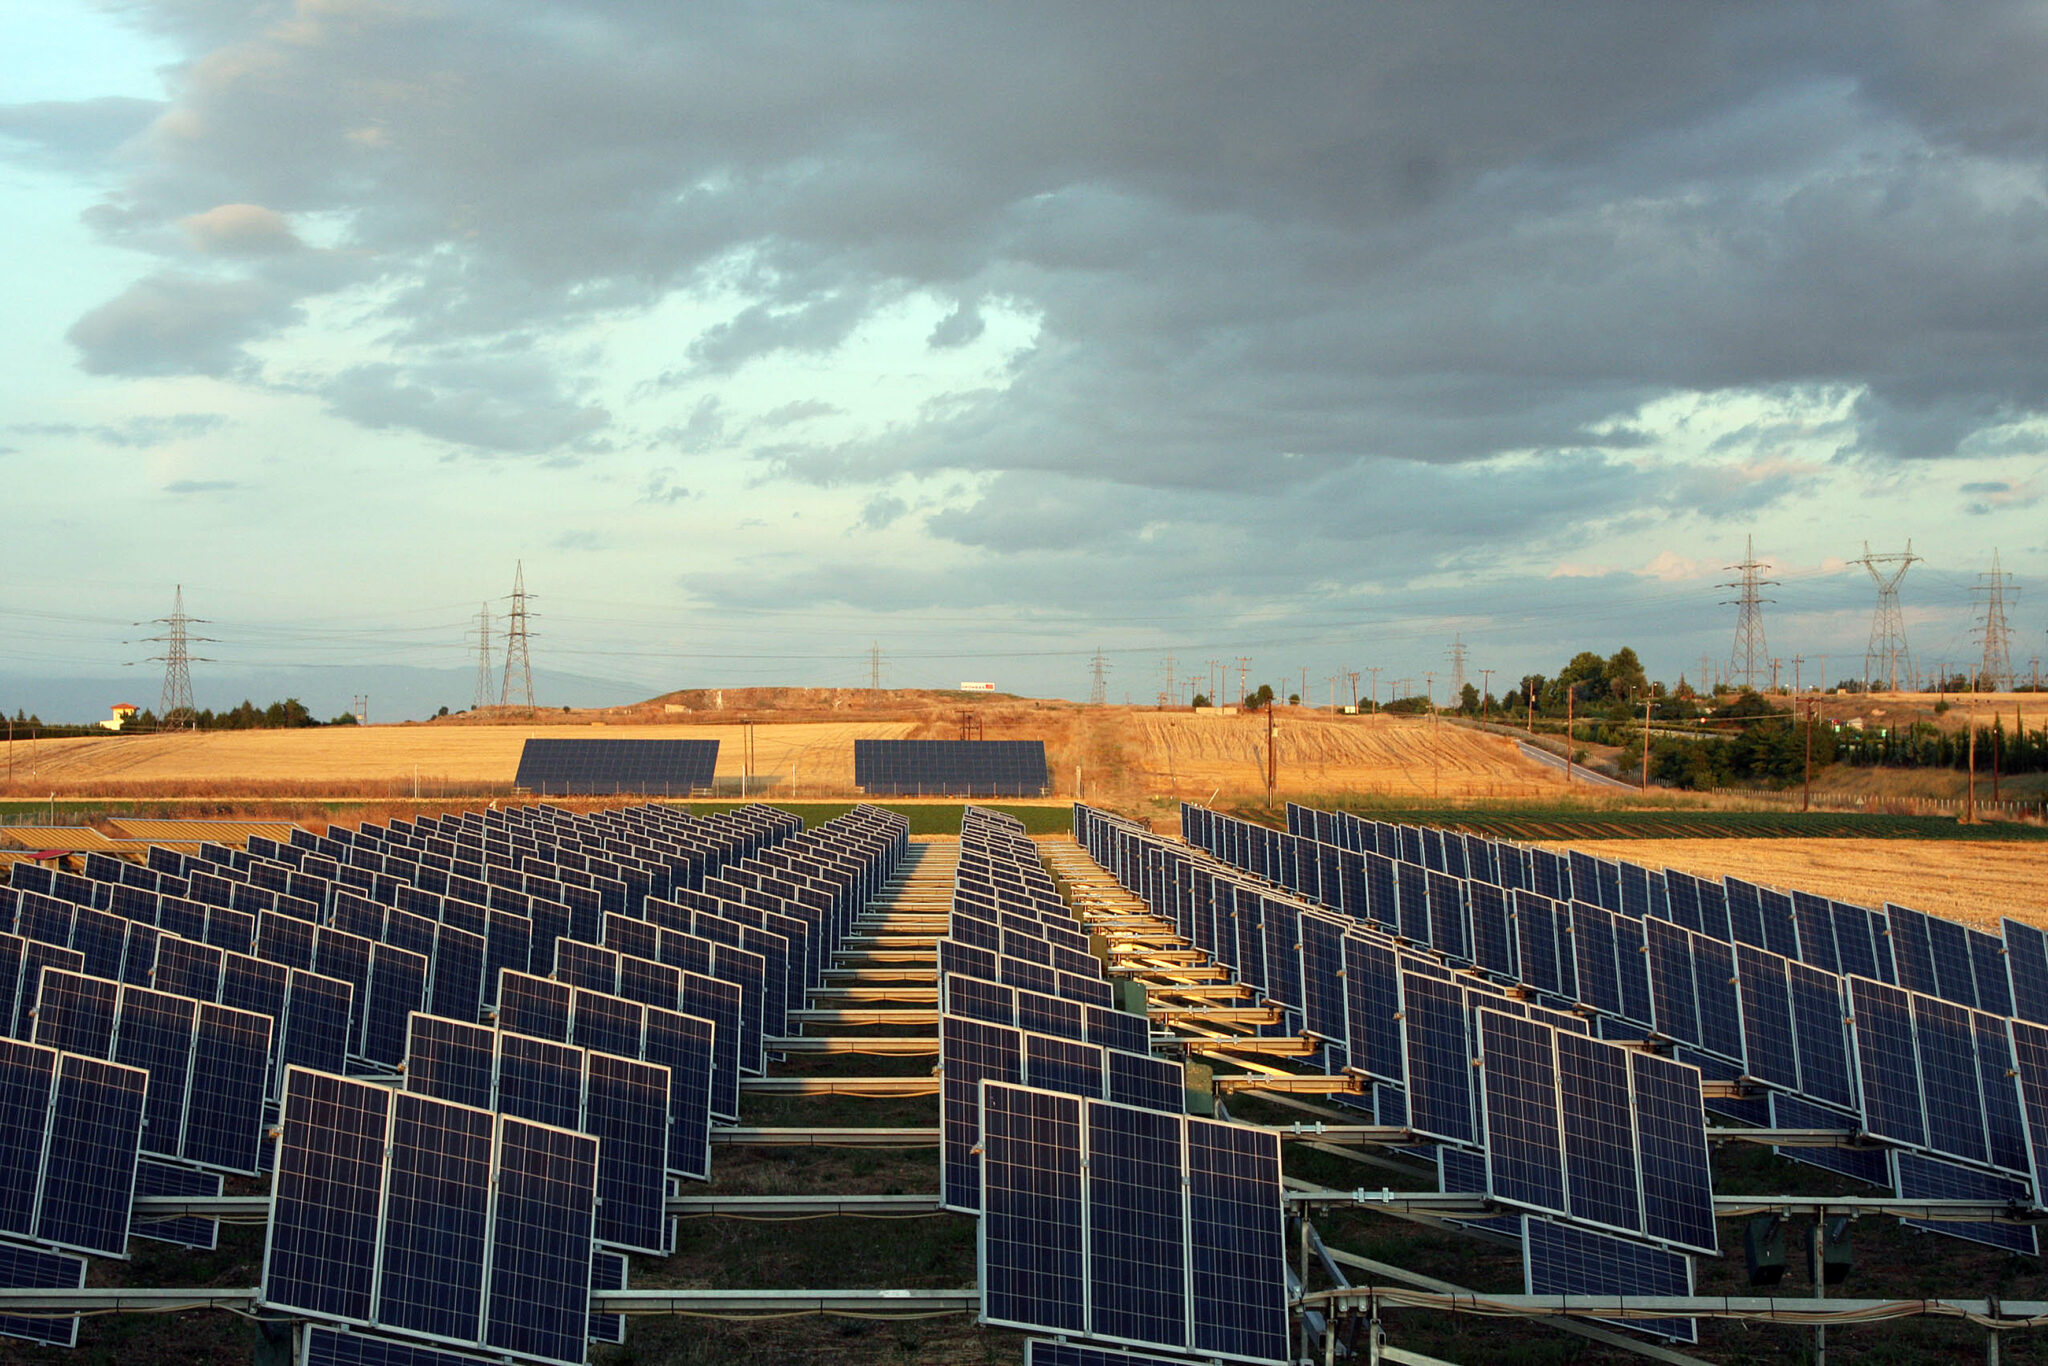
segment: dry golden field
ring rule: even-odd
[[[905,737],[913,727],[908,721],[564,727],[417,725],[181,733],[12,743],[9,759],[16,788],[74,793],[147,789],[171,796],[183,789],[230,793],[242,782],[253,792],[286,785],[347,795],[368,784],[409,783],[416,775],[424,787],[510,784],[524,743],[527,738],[714,739],[721,741],[716,772],[722,783],[737,783],[745,767],[744,747],[751,728],[754,774],[766,777],[782,795],[851,790],[854,739]]]
[[[1776,888],[1805,890],[1876,909],[1891,902],[1995,931],[2001,915],[2048,925],[2048,842],[2013,842],[1771,838],[1767,839],[1679,839],[1580,841],[1545,845],[1552,848],[1576,848],[1605,857],[1626,859],[1651,868],[1670,867],[1708,878],[1729,875]]]

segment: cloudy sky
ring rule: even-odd
[[[866,683],[871,640],[898,686],[989,679],[1023,692],[1083,697],[1100,647],[1114,698],[1152,699],[1171,653],[1183,678],[1246,655],[1255,681],[1365,671],[1444,684],[1453,637],[1499,679],[1631,643],[1660,678],[1727,665],[1735,618],[1723,584],[1749,536],[1771,568],[1770,653],[1832,678],[1860,669],[1875,595],[1856,556],[1914,548],[1904,595],[1914,653],[1964,664],[1973,656],[1972,590],[1996,548],[2016,587],[2014,665],[2044,652],[2048,400],[2048,10],[2027,6],[1451,6],[677,4],[625,0],[53,0],[0,13],[1,449],[8,477],[0,674],[108,675],[154,651],[132,623],[168,612],[174,584],[208,625],[207,670],[323,667],[345,702],[354,668],[473,668],[476,612],[526,568],[538,665],[643,691],[703,685]]]

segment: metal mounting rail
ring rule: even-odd
[[[1893,1217],[1931,1222],[1994,1222],[2035,1223],[2048,1221],[2048,1212],[2026,1210],[2004,1202],[1977,1200],[1903,1200],[1890,1197],[1718,1196],[1713,1199],[1717,1219],[1769,1214],[1792,1216],[1848,1215]],[[1487,1217],[1514,1212],[1481,1193],[1448,1193],[1361,1189],[1348,1191],[1312,1188],[1288,1190],[1283,1197],[1293,1207],[1378,1209],[1433,1218]],[[1280,1137],[1314,1137],[1307,1133],[1292,1135],[1283,1130]]]
[[[1266,1075],[1220,1075],[1212,1077],[1212,1088],[1218,1092],[1259,1091],[1293,1094],[1361,1094],[1370,1081],[1362,1076],[1347,1074],[1305,1074],[1280,1076]]]
[[[937,988],[929,986],[860,984],[851,984],[811,988],[807,995],[813,1000],[821,998],[860,1002],[880,1003],[884,1002],[935,1007],[937,1000]]]
[[[1179,1006],[1169,1005],[1149,1005],[1147,1015],[1151,1021],[1168,1023],[1183,1021],[1217,1024],[1267,1025],[1280,1023],[1281,1013],[1279,1007],[1267,1006],[1238,1007],[1197,1005]]]
[[[942,1138],[938,1126],[902,1128],[876,1128],[714,1127],[709,1135],[714,1146],[801,1146],[886,1148],[938,1146]]]
[[[937,1027],[938,1013],[928,1001],[925,1008],[896,1008],[874,1009],[850,1008],[806,1008],[786,1011],[786,1019],[790,1024],[844,1026],[895,1025]]]
[[[935,1095],[941,1090],[938,1077],[928,1076],[783,1076],[741,1079],[741,1092],[746,1095],[811,1096],[836,1096],[854,1098],[896,1098]]]
[[[767,1219],[838,1214],[879,1217],[906,1217],[941,1212],[939,1194],[897,1194],[891,1195],[689,1195],[670,1197],[664,1203],[664,1213],[676,1217],[730,1216]],[[233,1195],[225,1196],[137,1196],[132,1206],[135,1218],[146,1221],[192,1217],[256,1222],[268,1216],[272,1198],[266,1195]]]
[[[1288,1057],[1311,1057],[1322,1047],[1318,1040],[1301,1036],[1253,1036],[1231,1037],[1168,1035],[1155,1034],[1151,1041],[1154,1049],[1178,1047],[1187,1052],[1228,1056],[1234,1053],[1251,1053]]]
[[[1993,1328],[2003,1321],[2012,1329],[2035,1327],[2031,1321],[2048,1312],[2048,1302],[1937,1298],[1919,1299],[1782,1298],[1753,1296],[1621,1296],[1586,1294],[1445,1293],[1398,1288],[1366,1286],[1309,1293],[1300,1303],[1331,1308],[1385,1311],[1402,1308],[1612,1319],[1646,1319],[1688,1317],[1765,1320],[1780,1323],[1843,1323],[1913,1316],[1967,1318]]]
[[[914,1316],[978,1312],[981,1303],[978,1288],[946,1290],[920,1289],[776,1290],[635,1290],[594,1292],[591,1296],[592,1311],[619,1314],[855,1314],[865,1317]],[[82,1289],[0,1289],[0,1315],[41,1316],[117,1313],[159,1313],[201,1309],[219,1309],[247,1313],[261,1309],[260,1289],[203,1287],[146,1289],[93,1287]]]
[[[787,1054],[864,1054],[886,1056],[907,1056],[936,1055],[940,1049],[936,1035],[924,1036],[799,1036],[768,1039],[766,1045],[767,1051]]]

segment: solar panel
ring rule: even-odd
[[[1455,984],[1439,981],[1411,970],[1401,973],[1401,1029],[1404,1042],[1410,1127],[1418,1134],[1454,1142],[1477,1143],[1478,1135],[1473,1109],[1473,1051],[1462,990]]]
[[[587,1062],[587,1101],[581,1129],[599,1140],[597,1238],[613,1247],[666,1256],[667,1223],[663,1205],[669,1117],[669,1076],[666,1068],[602,1053],[590,1053]]]
[[[1188,1366],[1184,1358],[1167,1359],[1141,1353],[1106,1349],[1078,1342],[1039,1340],[1026,1341],[1024,1366]]]
[[[570,1046],[503,1032],[498,1037],[497,1106],[501,1112],[537,1123],[574,1130],[581,1124],[583,1092],[583,1051]]]
[[[1691,1259],[1686,1255],[1531,1216],[1524,1220],[1524,1279],[1529,1294],[1620,1296],[1690,1296],[1693,1292]],[[1686,1343],[1697,1340],[1695,1319],[1680,1318],[1648,1320],[1611,1320],[1612,1325]]]
[[[1737,945],[1735,950],[1744,1044],[1743,1060],[1747,1075],[1794,1091],[1799,1088],[1798,1065],[1793,1033],[1790,992],[1785,973],[1786,959],[1746,945]]]
[[[1853,1107],[1854,1089],[1849,1066],[1846,1013],[1842,995],[1842,978],[1799,962],[1787,963],[1791,1010],[1799,1063],[1800,1090],[1811,1098],[1833,1105]]]
[[[1931,993],[1951,1002],[1975,1008],[1977,1004],[1974,969],[1968,932],[1960,924],[1935,916],[1925,916],[1937,988]]]
[[[1097,1102],[1086,1106],[1088,1169],[1087,1187],[1089,1306],[1089,1336],[1135,1343],[1179,1347],[1187,1340],[1187,1213],[1183,1203],[1183,1127],[1180,1117]]]
[[[1773,1149],[1778,1155],[1880,1187],[1890,1187],[1892,1182],[1888,1150],[1871,1148],[1781,1146]],[[1770,1097],[1770,1127],[1780,1129],[1837,1129],[1854,1131],[1861,1127],[1856,1115],[1826,1108],[1784,1093],[1773,1093]]]
[[[1654,918],[1644,921],[1652,1006],[1652,1022],[1656,1030],[1670,1039],[1697,1044],[1700,1040],[1698,1004],[1694,980],[1694,962],[1689,932],[1670,922]]]
[[[1554,1034],[1560,1107],[1563,1123],[1563,1151],[1569,1212],[1578,1219],[1633,1232],[1642,1228],[1630,1078],[1624,1049],[1569,1033]]]
[[[569,1364],[586,1360],[597,1166],[597,1140],[584,1135],[508,1117],[499,1122],[485,1346]]]
[[[1551,1029],[1489,1008],[1478,1011],[1480,1034],[1490,1194],[1498,1200],[1526,1207],[1561,1211],[1565,1210],[1564,1167],[1559,1110],[1559,1082]]]
[[[713,740],[646,740],[530,739],[525,741],[514,785],[547,795],[684,795],[713,787],[719,741]]]
[[[1081,1100],[1071,1097],[988,1082],[981,1087],[981,1153],[980,1285],[983,1321],[1001,1326],[1086,1332],[1087,1283],[1082,1162]]]
[[[181,1154],[186,1160],[229,1171],[256,1173],[264,1155],[264,1107],[268,1086],[273,1020],[258,1014],[212,1003],[201,1003],[198,1008]]]
[[[1902,1199],[1958,1199],[1991,1201],[2004,1200],[2023,1210],[2033,1203],[2026,1183],[1953,1164],[1915,1153],[1899,1151],[1890,1154],[1895,1167],[1897,1195]],[[2038,1254],[2036,1230],[2029,1225],[2000,1222],[1942,1222],[1905,1219],[1904,1224],[1931,1232],[1996,1247],[2029,1258]]]
[[[0,1289],[83,1289],[88,1262],[82,1257],[0,1243]],[[78,1317],[0,1315],[0,1335],[57,1347],[76,1348]]]
[[[696,1179],[709,1180],[710,1169],[711,1100],[716,1039],[714,1022],[680,1012],[651,1007],[644,1011],[643,1054],[646,1061],[667,1067],[670,1073],[669,1171]]]
[[[1719,1255],[1700,1074],[1697,1069],[1650,1053],[1629,1053],[1630,1087],[1636,1106],[1636,1143],[1641,1162],[1644,1230],[1652,1238],[1709,1255]]]
[[[375,1317],[381,1325],[446,1339],[474,1342],[481,1336],[483,1276],[491,1181],[492,1116],[488,1111],[415,1094],[399,1093],[392,1097],[389,1119],[390,1157]]]
[[[303,1330],[303,1348],[296,1366],[502,1366],[502,1359],[457,1352],[442,1348],[402,1342],[310,1323]]]
[[[1190,1281],[1193,1318],[1192,1350],[1264,1361],[1282,1361],[1288,1356],[1285,1250],[1278,1137],[1269,1132],[1192,1117],[1187,1122]]]
[[[172,1163],[145,1159],[138,1161],[134,1191],[136,1196],[217,1197],[223,1192],[224,1179],[220,1173],[202,1171]],[[130,1227],[131,1236],[165,1242],[198,1250],[212,1251],[217,1247],[218,1224],[216,1220],[199,1217],[172,1217],[168,1218],[133,1218]]]
[[[591,1289],[594,1293],[627,1289],[628,1257],[617,1253],[598,1250],[593,1253]],[[601,1314],[593,1312],[590,1317],[590,1341],[618,1344],[625,1342],[625,1316],[621,1314]]]
[[[1015,1029],[952,1016],[940,1017],[942,1104],[941,1177],[944,1207],[970,1213],[982,1210],[978,1168],[974,1153],[980,1133],[980,1083],[985,1080],[1012,1083],[1022,1080],[1022,1037]]]
[[[496,1037],[492,1028],[416,1013],[411,1018],[405,1073],[407,1091],[485,1110],[493,1109]]]
[[[1864,1127],[1873,1135],[1915,1147],[1925,1145],[1926,1135],[1911,1009],[1912,996],[1904,990],[1858,979],[1849,979],[1856,1061],[1863,1102]]]
[[[1915,995],[1911,1006],[1929,1148],[1976,1163],[1988,1162],[1988,1145],[1974,1039],[1969,1012],[1949,1001]]]
[[[1093,1099],[1101,1099],[1105,1093],[1105,1050],[1095,1045],[1036,1033],[1024,1033],[1023,1081],[1030,1086]]]
[[[371,1316],[384,1158],[392,1094],[381,1088],[295,1068],[287,1079],[262,1282],[262,1299],[266,1306],[327,1318],[367,1322]]]
[[[1182,1064],[1127,1052],[1110,1050],[1105,1053],[1107,1064],[1107,1098],[1112,1102],[1170,1113],[1179,1113],[1185,1108],[1185,1076]]]
[[[120,984],[116,981],[46,968],[41,974],[36,997],[34,1043],[98,1058],[110,1056]]]
[[[1045,796],[1051,786],[1042,740],[975,741],[857,739],[854,743],[855,785],[868,795]]]
[[[2048,1024],[2048,931],[2008,918],[2001,922],[2007,955],[2014,1016],[2037,1023]]]

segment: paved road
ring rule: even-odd
[[[1575,764],[1571,766],[1572,782],[1586,782],[1594,786],[1632,791],[1638,790],[1636,785],[1615,779]],[[1563,771],[1567,766],[1564,758],[1523,741],[1517,741],[1518,746],[1524,756]]]

